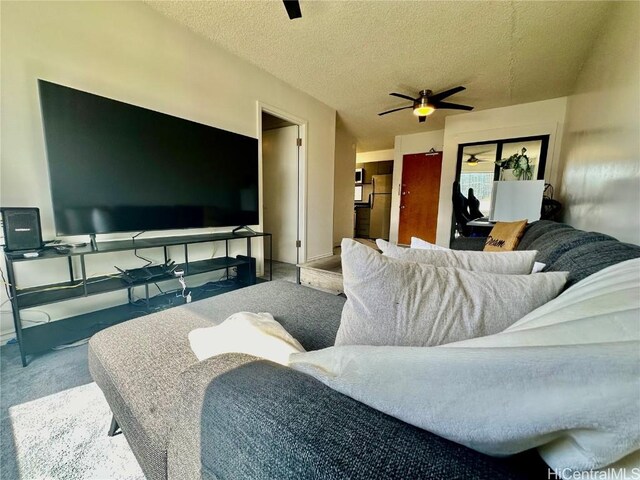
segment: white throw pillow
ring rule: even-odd
[[[417,237],[411,237],[411,241],[410,248],[418,249],[437,250],[451,250],[448,248],[444,247],[428,242]]]
[[[350,239],[343,239],[342,244],[342,264],[346,301],[343,311],[335,345],[369,345],[434,346],[500,332],[533,310],[557,296],[565,284],[567,273],[559,272],[534,275],[504,275],[476,272],[453,268],[436,267],[424,264],[405,262],[386,257]]]
[[[411,262],[427,264],[438,267],[453,267],[473,271],[507,274],[528,274],[532,272],[537,251],[533,250],[523,251],[494,252],[452,250],[444,250],[403,248],[378,238],[376,243],[385,256],[397,259],[406,262]]]

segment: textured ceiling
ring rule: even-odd
[[[146,2],[153,8],[288,83],[336,109],[344,124],[358,140],[358,151],[392,148],[394,136],[444,128],[444,116],[458,113],[451,110],[438,110],[421,125],[408,109],[379,118],[378,112],[405,105],[402,100],[387,95],[393,91],[416,95],[421,88],[437,92],[459,85],[467,86],[467,90],[449,98],[450,102],[472,105],[478,110],[559,97],[572,93],[575,79],[612,6],[612,2],[446,1],[300,1],[303,18],[290,21],[281,1],[151,1]]]

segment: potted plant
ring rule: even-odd
[[[527,149],[523,147],[520,153],[516,153],[507,158],[502,159],[495,162],[502,170],[502,176],[503,178],[507,170],[511,170],[512,175],[518,180],[531,180],[533,175],[533,167],[528,156],[526,154]]]

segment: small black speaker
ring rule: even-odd
[[[5,241],[5,251],[37,250],[42,248],[43,244],[41,230],[40,216],[38,208],[10,208],[1,208],[3,226],[3,230]]]
[[[244,255],[238,255],[235,257],[239,260],[249,261],[247,263],[236,266],[237,272],[237,281],[244,285],[252,285],[256,284],[256,259],[252,257],[242,256]]]

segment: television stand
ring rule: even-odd
[[[257,233],[247,225],[242,225],[233,229],[232,232],[234,234],[239,231],[243,229],[244,229],[253,234]]]
[[[256,283],[255,260],[251,254],[251,240],[269,238],[269,280],[273,279],[271,234],[258,232],[241,232],[233,233],[228,231],[204,234],[100,242],[99,249],[89,245],[59,251],[54,248],[44,248],[37,257],[25,257],[14,252],[5,252],[9,289],[15,330],[23,366],[27,366],[27,356],[38,354],[57,346],[71,343],[86,338],[107,327],[162,309],[187,303],[185,299],[176,295],[172,285],[167,291],[158,287],[160,293],[154,296],[149,295],[149,286],[159,282],[170,281],[177,282],[173,269],[179,268],[184,271],[185,278],[217,271],[222,273],[221,278],[229,278],[229,269],[236,269],[236,280],[214,289],[206,288],[206,283],[196,286],[189,285],[192,290],[197,290],[195,301]],[[66,318],[23,328],[20,310],[110,293],[117,291],[127,292],[126,303],[73,315]],[[156,254],[163,254],[164,264],[121,272],[107,272],[98,276],[87,276],[87,264],[100,256],[142,249],[156,249]],[[32,264],[32,271],[43,260],[59,263],[61,273],[68,269],[68,273],[53,284],[22,287],[16,276],[16,269]],[[189,246],[217,242],[224,245],[221,256],[203,259],[194,259],[189,256]],[[230,248],[232,241],[234,246],[245,243],[246,255],[233,255]],[[137,287],[144,288],[144,296],[137,303],[132,290]],[[181,256],[179,265],[169,263],[170,254]]]
[[[98,247],[96,239],[96,235],[97,234],[94,233],[90,234],[90,243],[92,250],[97,251],[98,249]]]

